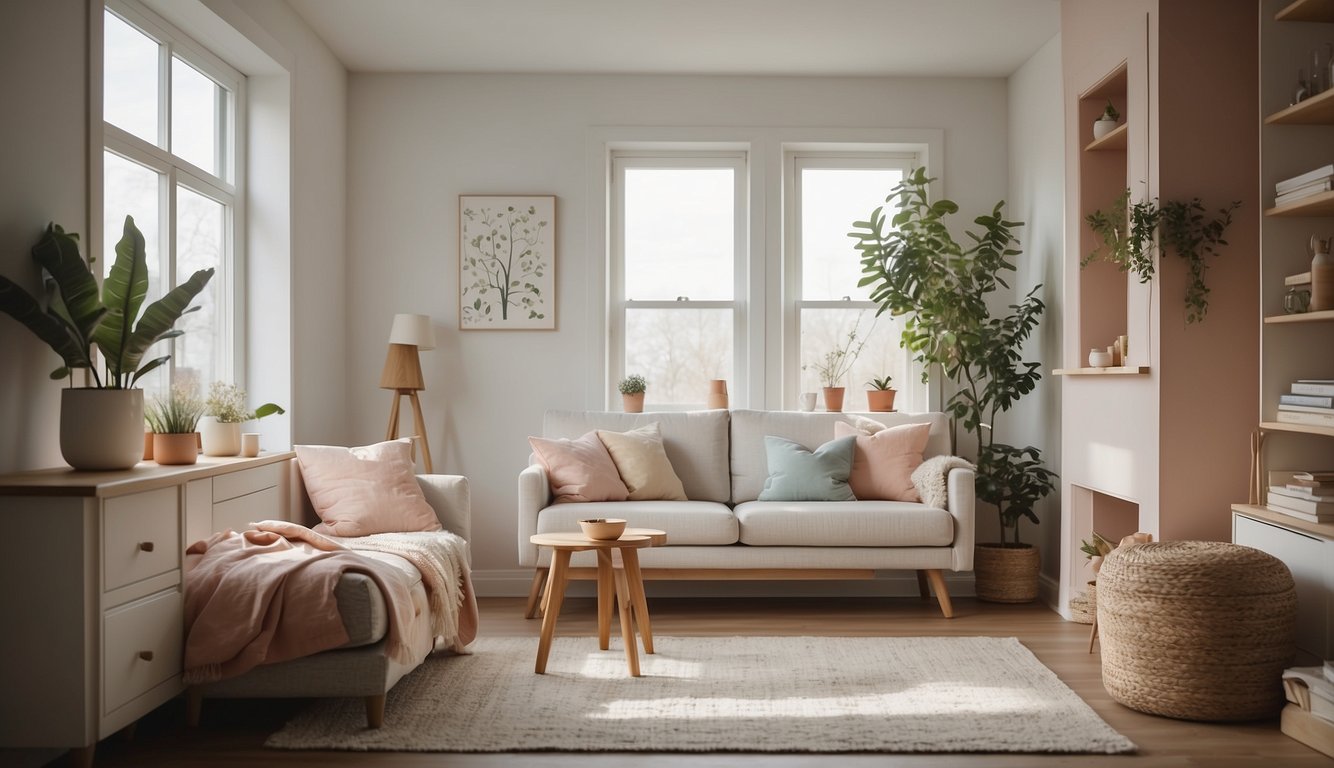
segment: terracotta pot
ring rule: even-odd
[[[896,394],[896,390],[892,389],[884,390],[877,390],[873,389],[867,391],[868,409],[873,412],[889,412],[893,410],[893,406]]]
[[[143,457],[143,446],[140,436],[143,432],[143,389],[66,388],[62,390],[59,432],[61,455],[72,468],[83,470],[119,470],[131,468]]]
[[[154,435],[154,454],[156,462],[160,465],[187,465],[196,463],[198,456],[198,432],[169,434],[159,433]]]
[[[823,394],[827,412],[842,412],[845,391],[845,388],[841,387],[823,387]]]
[[[623,411],[626,413],[639,413],[643,412],[645,392],[631,394],[622,394],[623,404]]]
[[[1003,603],[1032,603],[1038,597],[1038,581],[1040,566],[1040,558],[1037,546],[1022,544],[983,543],[975,545],[974,560],[975,588],[977,597],[985,601]]]
[[[143,460],[148,461],[152,461],[154,458],[154,453],[153,449],[154,443],[154,434],[150,431],[144,431],[143,452]]]

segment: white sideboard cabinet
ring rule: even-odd
[[[91,764],[95,744],[183,691],[183,556],[188,545],[226,528],[240,528],[257,519],[288,519],[291,505],[290,451],[251,458],[200,458],[199,464],[174,467],[145,462],[121,472],[80,472],[64,468],[0,476],[0,521],[6,536],[0,559],[0,730],[0,748],[71,748],[75,763]]]
[[[1293,575],[1297,597],[1297,647],[1303,658],[1299,662],[1308,664],[1334,658],[1334,525],[1307,522],[1257,505],[1233,505],[1233,543],[1256,548],[1274,556],[1286,564]]]

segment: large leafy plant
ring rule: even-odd
[[[875,209],[868,220],[853,223],[864,276],[858,285],[871,287],[871,299],[880,305],[877,314],[886,312],[905,318],[901,342],[923,366],[925,377],[938,368],[955,386],[945,406],[955,430],[959,425],[976,438],[978,466],[976,488],[979,498],[997,507],[1003,541],[1019,544],[1019,519],[1039,522],[1033,507],[1053,489],[1056,475],[1042,466],[1039,448],[1010,446],[995,439],[997,417],[1034,389],[1041,376],[1038,362],[1024,362],[1019,351],[1037,325],[1045,306],[1037,296],[1039,284],[1003,313],[993,314],[990,298],[999,287],[1010,288],[1002,275],[1016,270],[1012,259],[1021,253],[1013,230],[1023,224],[1004,219],[1002,201],[988,214],[973,219],[979,229],[967,232],[967,245],[956,242],[948,227],[949,218],[958,212],[957,204],[945,198],[932,203],[927,193],[931,180],[920,167],[896,186],[886,201],[896,212],[887,220],[884,206]]]
[[[155,343],[182,335],[173,326],[182,315],[199,308],[189,305],[212,277],[214,269],[199,270],[160,299],[143,308],[149,284],[144,238],[131,217],[126,215],[122,239],[115,245],[116,259],[100,290],[92,270],[92,256],[85,260],[79,253],[78,236],[52,223],[30,253],[44,273],[45,305],[11,280],[0,275],[0,309],[22,323],[62,358],[62,365],[52,372],[51,379],[70,377],[75,369],[88,369],[97,388],[121,389],[133,387],[142,376],[169,361],[170,354],[145,360],[146,353]],[[91,350],[95,344],[105,365],[105,376],[99,375]]]

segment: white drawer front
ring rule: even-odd
[[[105,612],[104,621],[103,672],[104,714],[110,713],[158,685],[181,673],[183,660],[183,598],[179,590],[173,589]]]
[[[280,462],[250,469],[213,476],[213,499],[215,503],[254,493],[267,488],[276,487],[279,483],[280,473],[285,464]]]
[[[225,530],[243,531],[247,529],[250,522],[280,518],[280,493],[276,486],[248,495],[213,504],[212,520],[214,532]]]
[[[103,555],[105,590],[109,591],[145,578],[179,568],[180,558],[180,544],[178,488],[173,487],[108,499],[104,504]]]

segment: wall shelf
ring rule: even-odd
[[[1124,151],[1127,147],[1128,123],[1122,123],[1110,132],[1099,139],[1094,140],[1085,146],[1085,151]],[[1334,96],[1334,90],[1327,92],[1329,96]]]
[[[1302,313],[1268,316],[1263,319],[1266,324],[1287,323],[1297,323],[1320,322],[1334,321],[1334,310],[1324,310],[1322,311],[1314,311]]]
[[[1265,124],[1297,125],[1328,124],[1334,124],[1334,90],[1327,90],[1319,94],[1287,107],[1268,116],[1265,120]]]
[[[1275,21],[1301,21],[1334,22],[1334,0],[1295,0],[1275,14]]]
[[[1264,215],[1271,217],[1298,216],[1334,216],[1334,190],[1324,192],[1290,203],[1266,209]]]
[[[1115,367],[1103,367],[1099,368],[1091,367],[1064,369],[1056,369],[1052,370],[1053,375],[1062,376],[1091,375],[1147,375],[1150,371],[1150,366],[1117,366]]]
[[[1263,431],[1274,431],[1289,432],[1334,437],[1334,427],[1327,427],[1315,425],[1291,423],[1287,422],[1261,422],[1258,427]]]
[[[1284,283],[1285,286],[1292,286],[1309,285],[1311,282],[1311,274],[1308,270],[1307,272],[1286,276]]]

